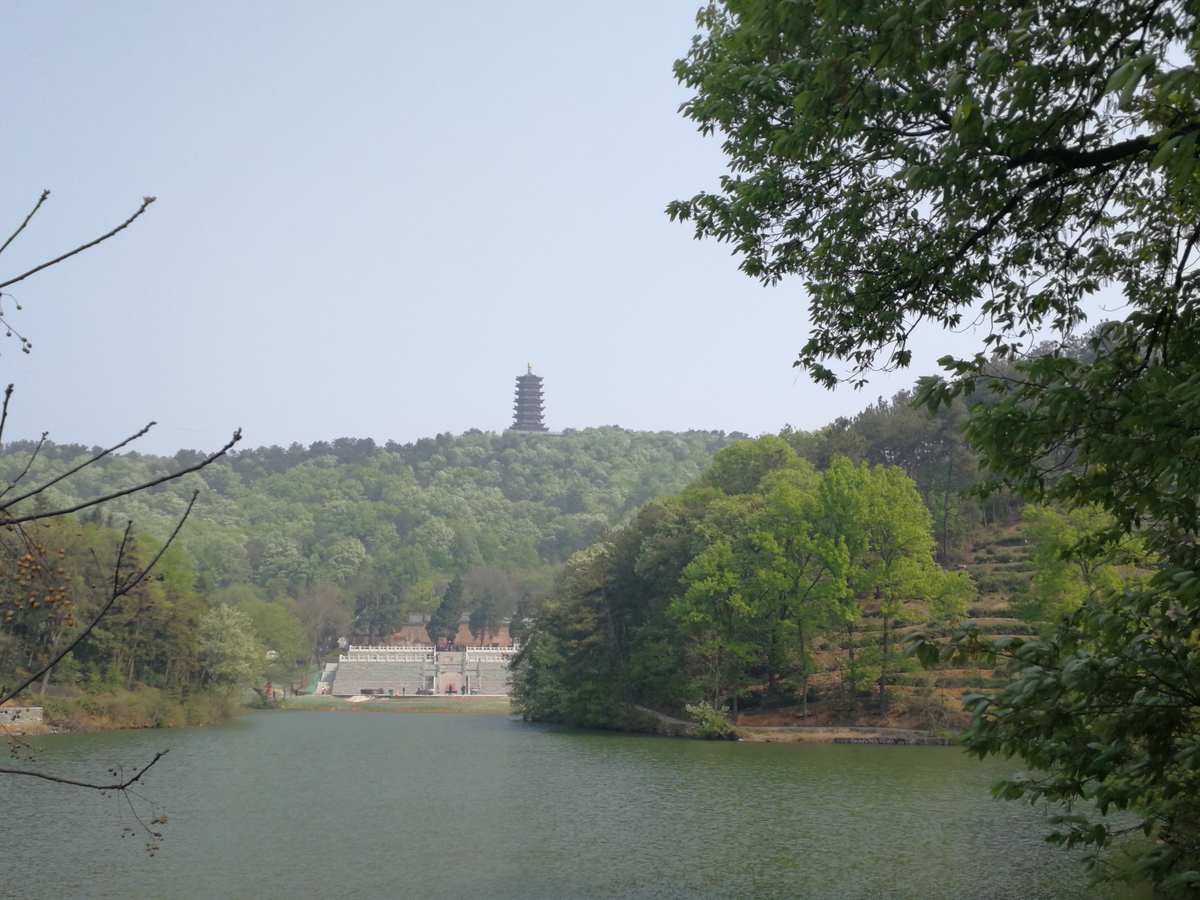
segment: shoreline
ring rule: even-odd
[[[282,706],[275,708],[290,711],[354,711],[410,713],[446,713],[461,712],[465,713],[512,714],[508,696],[467,697],[439,696],[386,697],[358,702],[354,702],[329,695],[314,694],[287,699]]]
[[[204,722],[161,725],[116,720],[112,717],[92,714],[76,717],[72,723],[80,727],[62,727],[63,722],[31,724],[6,729],[11,736],[35,736],[155,728],[192,728],[217,725],[249,712],[264,711],[315,711],[330,712],[514,714],[507,696],[470,697],[440,696],[390,697],[353,702],[345,698],[314,694],[288,699],[277,706],[263,708],[240,706],[226,715]],[[955,746],[954,737],[935,736],[924,729],[876,726],[830,725],[747,725],[737,727],[738,741],[753,743],[794,743],[909,746]],[[689,734],[694,724],[642,709],[655,723],[655,727],[630,729],[629,733],[656,734],[660,736],[696,739]]]
[[[750,742],[781,743],[825,743],[855,745],[936,746],[955,746],[955,738],[933,736],[926,730],[882,727],[832,726],[746,726],[739,729],[747,734],[741,739]]]

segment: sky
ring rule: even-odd
[[[98,236],[127,218],[147,195],[158,198],[141,219],[114,239],[13,286],[0,301],[6,320],[34,344],[26,356],[16,337],[0,341],[0,380],[16,384],[4,438],[108,445],[154,420],[159,424],[133,448],[150,453],[216,449],[240,426],[248,447],[353,437],[405,443],[446,431],[503,430],[511,422],[514,380],[530,364],[544,380],[546,423],[552,429],[613,425],[639,430],[776,432],[786,424],[811,430],[909,386],[947,352],[978,350],[985,333],[918,331],[912,370],[876,378],[864,390],[818,388],[792,364],[807,335],[806,297],[798,279],[768,288],[742,274],[728,248],[667,219],[666,203],[716,188],[725,165],[718,138],[704,137],[677,110],[689,93],[673,79],[672,64],[691,46],[698,0],[638,2],[284,3],[0,3],[0,232],[12,233],[46,187],[52,197],[0,259],[0,281]]]

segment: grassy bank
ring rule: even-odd
[[[382,697],[359,703],[352,703],[345,700],[327,695],[311,695],[288,699],[280,708],[306,710],[388,712],[453,712],[510,713],[510,704],[507,697],[460,697],[446,696]]]
[[[29,705],[40,705],[43,709],[43,729],[62,732],[87,732],[103,730],[179,727],[216,724],[230,719],[241,711],[233,698],[200,692],[179,698],[161,690],[143,685],[131,690],[120,690],[75,696],[35,697],[26,698]]]

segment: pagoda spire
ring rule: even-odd
[[[532,374],[532,365],[530,362],[527,366],[527,373],[517,377],[514,410],[513,430],[521,432],[544,432],[548,431],[543,422],[542,377]]]

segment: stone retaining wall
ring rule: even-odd
[[[334,671],[322,674],[319,690],[328,685],[328,694],[347,697],[360,694],[411,695],[422,689],[430,689],[440,694],[452,688],[456,693],[468,690],[475,695],[507,696],[512,679],[508,667],[516,651],[512,648],[469,648],[455,652],[400,646],[352,647],[339,660]]]
[[[465,668],[470,677],[471,692],[485,695],[508,695],[511,684],[511,674],[508,668],[511,658],[510,654],[481,654],[469,649],[466,652]]]
[[[330,693],[342,696],[349,696],[366,693],[378,693],[413,694],[426,686],[428,678],[435,674],[432,660],[416,659],[403,661],[371,660],[343,660],[338,663]]]
[[[943,738],[895,737],[881,737],[836,737],[832,739],[832,743],[839,744],[873,744],[896,745],[934,745],[945,746],[952,745],[955,741]]]
[[[0,709],[0,724],[7,725],[30,725],[41,724],[43,719],[43,707],[6,707]]]

